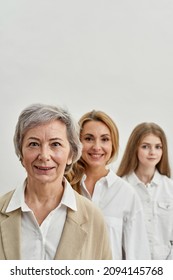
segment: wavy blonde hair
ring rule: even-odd
[[[119,144],[119,132],[117,127],[113,120],[105,113],[106,112],[93,110],[91,111],[86,113],[81,117],[79,121],[80,131],[80,138],[81,136],[82,130],[86,122],[91,121],[96,121],[104,123],[108,128],[110,131],[111,138],[112,142],[112,151],[111,156],[107,163],[108,164],[109,164],[116,158],[118,154]],[[85,172],[86,165],[87,165],[85,161],[83,160],[81,155],[79,160],[74,164],[72,169],[71,170],[66,176],[66,177],[72,186],[76,191],[80,193],[80,183],[83,176]]]

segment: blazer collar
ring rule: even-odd
[[[21,245],[20,242],[21,242],[20,238],[21,218],[21,212],[19,208],[18,210],[16,210],[7,214],[6,213],[6,218],[2,221],[0,225],[1,229],[2,239],[3,247],[4,249],[5,259],[12,260],[17,260],[21,259],[20,253],[20,249]]]
[[[77,204],[77,211],[74,211],[69,208],[68,207],[67,218],[64,227],[62,235],[55,257],[55,259],[59,259],[63,260],[68,259],[80,259],[80,253],[82,250],[82,248],[88,234],[88,227],[86,226],[88,222],[89,216],[88,218],[87,208],[86,210],[85,205],[81,200],[81,196],[78,195],[80,194],[75,193]],[[81,213],[80,209],[82,208],[84,209]]]
[[[71,210],[73,209],[68,208],[67,213],[67,217],[60,242],[56,252],[55,259],[63,260],[72,259],[70,260],[80,259],[80,254],[82,250],[83,244],[84,244],[89,230],[87,226],[89,218],[88,215],[87,210],[83,201],[84,198],[75,192],[75,194],[77,205],[77,211]],[[5,213],[9,200],[3,204],[3,207],[1,203],[0,208],[1,213],[5,217],[2,219],[0,224],[2,236],[2,240],[4,251],[5,259],[21,260],[21,253],[20,255],[21,248],[21,237],[20,233],[21,225],[21,210],[20,208],[14,211],[7,213]],[[11,198],[12,192],[10,196]]]

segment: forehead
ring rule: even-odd
[[[144,142],[147,143],[161,143],[161,139],[157,136],[151,133],[142,138],[141,142],[144,143]]]
[[[82,132],[86,134],[86,133],[95,135],[95,134],[99,133],[104,134],[110,134],[110,131],[107,125],[101,121],[97,121],[91,120],[92,121],[87,121],[84,125],[82,131]]]
[[[31,135],[33,136],[49,134],[57,136],[60,135],[66,135],[66,126],[62,121],[58,120],[55,120],[41,124],[39,124],[35,126],[34,127],[27,130],[24,136],[25,138],[27,135]]]

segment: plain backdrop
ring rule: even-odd
[[[25,107],[36,102],[58,105],[68,108],[76,120],[84,113],[93,109],[102,110],[111,116],[119,128],[120,138],[120,144],[119,155],[112,168],[116,170],[130,133],[137,124],[144,121],[156,122],[164,129],[168,140],[171,168],[173,168],[173,140],[172,117],[173,67],[173,0],[89,0],[85,1],[79,0],[0,0],[0,166],[0,194],[7,192],[23,182],[25,172],[14,152],[13,141],[13,135],[18,116]]]

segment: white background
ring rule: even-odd
[[[15,154],[13,144],[13,135],[18,116],[25,107],[36,102],[66,106],[76,119],[86,112],[93,109],[103,110],[113,118],[119,128],[120,136],[120,145],[119,156],[113,166],[116,169],[121,158],[128,137],[134,127],[139,123],[145,121],[155,122],[163,128],[168,139],[171,168],[173,163],[172,97],[173,85],[173,0],[85,0],[0,0],[0,181],[0,195],[22,183],[25,176],[24,170]]]

